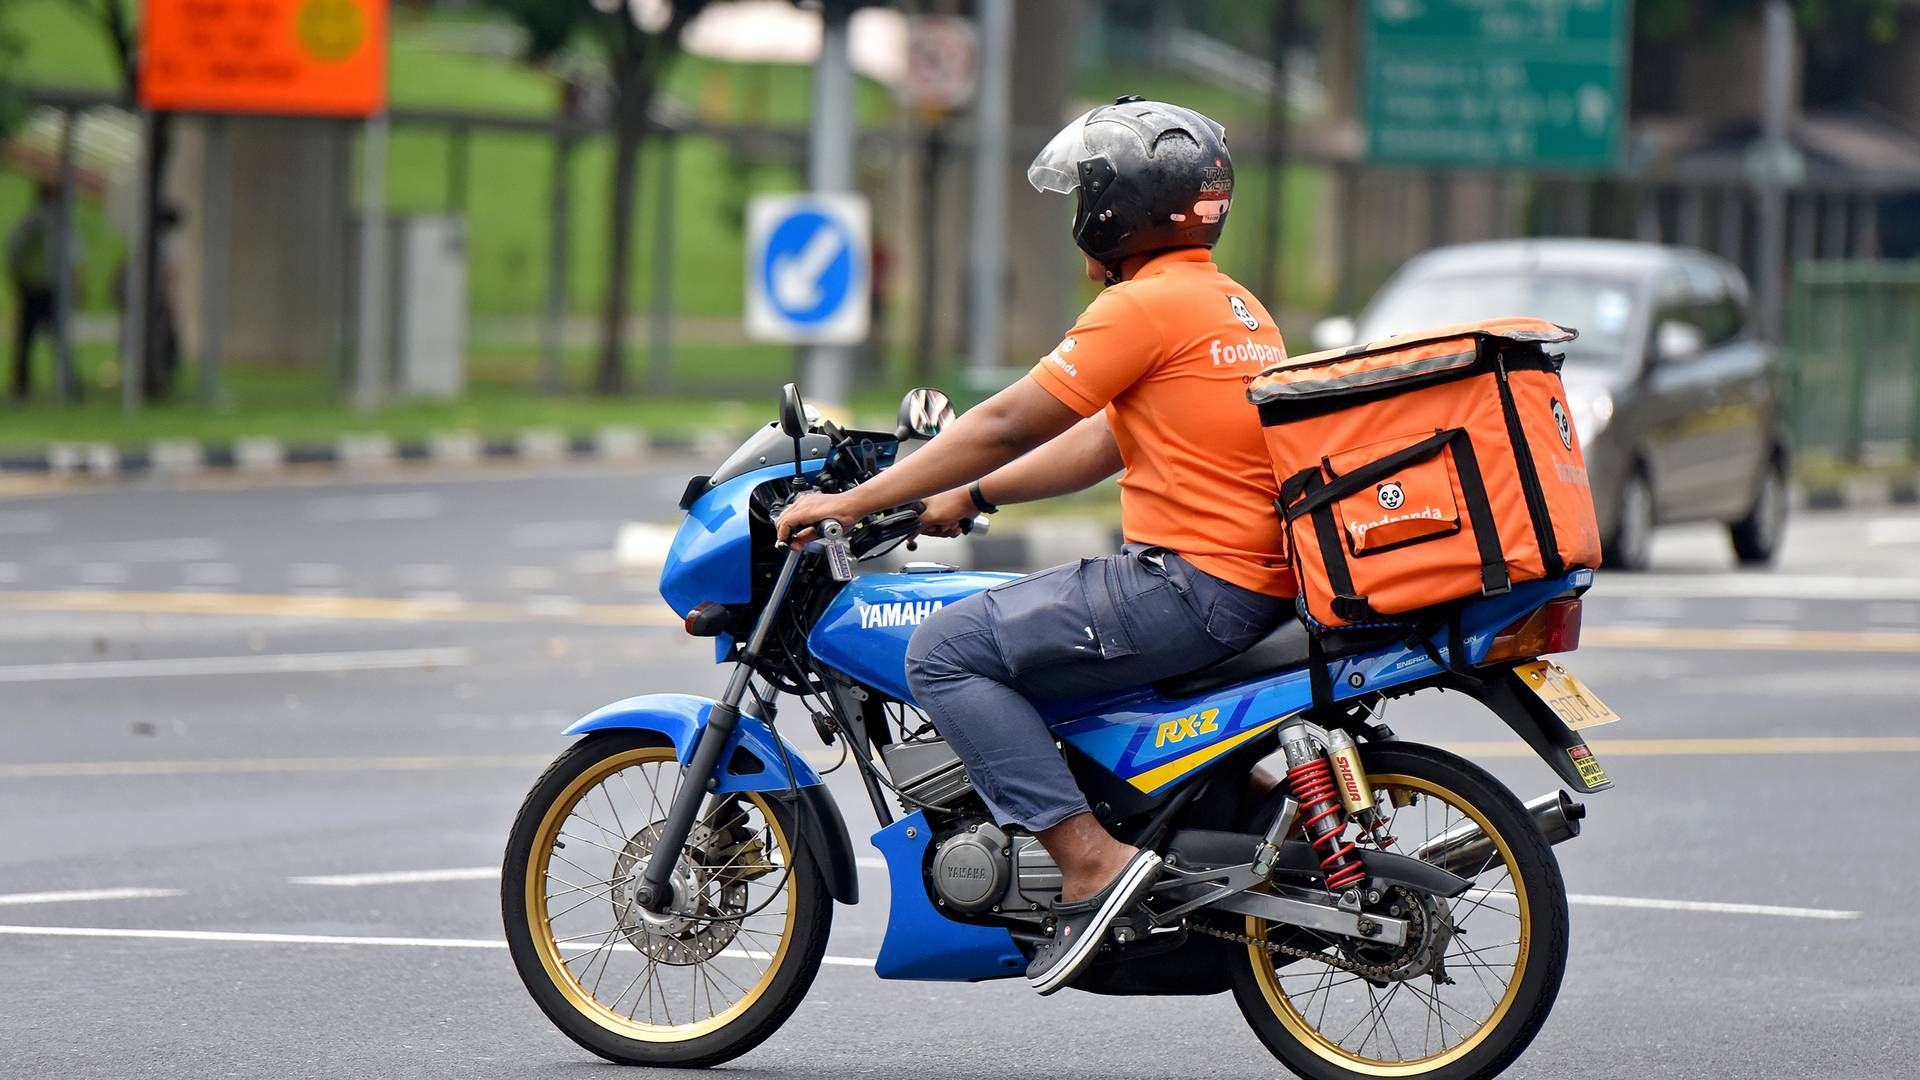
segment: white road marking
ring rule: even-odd
[[[498,865],[461,868],[289,877],[289,883],[333,887],[357,887],[497,879],[500,873]]]
[[[289,580],[295,585],[318,586],[339,585],[344,579],[344,572],[341,566],[334,564],[296,563],[289,566],[288,570]]]
[[[88,584],[99,585],[123,584],[128,578],[128,569],[123,563],[88,563],[80,566],[77,571],[78,580]]]
[[[1846,921],[1862,918],[1862,913],[1858,911],[1755,904],[1628,897],[1596,894],[1568,894],[1568,902],[1573,905],[1740,915],[1786,917],[1833,921]],[[1510,890],[1472,889],[1462,896],[1468,898],[1510,900],[1515,896]]]
[[[226,553],[224,544],[212,538],[173,538],[166,539],[69,545],[44,550],[51,561],[63,563],[116,562],[144,563],[149,562],[189,562],[218,560]]]
[[[393,650],[301,654],[284,654],[64,662],[0,667],[0,683],[84,680],[110,678],[183,677],[362,671],[466,666],[473,662],[472,650],[462,647],[437,647]]]
[[[53,526],[53,514],[48,511],[11,511],[0,513],[0,535],[20,535],[50,532]]]
[[[404,593],[404,599],[412,602],[439,607],[458,608],[464,604],[465,599],[460,593],[446,590],[412,590]]]
[[[606,520],[587,521],[557,521],[524,523],[510,529],[507,537],[510,545],[517,548],[606,548],[621,526],[621,522]]]
[[[403,564],[394,569],[395,578],[403,585],[420,588],[442,588],[452,583],[455,576],[454,568],[448,564]]]
[[[337,523],[431,519],[444,513],[447,502],[444,496],[425,492],[399,492],[360,496],[340,496],[317,499],[308,503],[306,513],[307,520],[325,523]]]
[[[124,928],[0,925],[0,935],[53,937],[114,938],[261,944],[325,945],[459,949],[505,949],[505,940],[488,939],[329,935],[191,930],[160,930]],[[871,967],[876,963],[872,958],[829,956],[822,957],[822,964],[836,966]],[[732,958],[755,958],[744,950],[728,949],[720,955]]]
[[[1681,575],[1601,573],[1598,578],[1593,595],[1597,598],[1631,597],[1708,598],[1766,598],[1824,600],[1920,600],[1920,577],[1853,577],[1833,575],[1786,575],[1751,572],[1734,572],[1721,574]]]
[[[544,616],[563,616],[575,614],[584,608],[583,602],[574,597],[561,595],[538,595],[529,598],[526,602],[526,608],[532,614]]]
[[[1802,613],[1802,604],[1795,600],[1771,598],[1754,598],[1745,603],[1745,613],[1749,624],[1769,626],[1791,626],[1800,620]]]
[[[514,566],[507,569],[505,577],[507,586],[512,589],[528,591],[539,590],[549,590],[555,587],[559,580],[559,573],[550,567],[542,566]]]
[[[1898,517],[1894,518],[1877,518],[1868,522],[1866,530],[1867,543],[1871,546],[1891,546],[1920,545],[1920,517]]]
[[[230,585],[236,583],[239,578],[237,567],[229,563],[194,563],[186,565],[183,576],[186,583],[194,585]]]
[[[18,581],[20,577],[20,572],[18,564],[10,563],[0,563],[0,583],[13,583]]]
[[[1649,620],[1666,621],[1677,618],[1685,613],[1685,605],[1670,597],[1642,596],[1627,599],[1624,606],[1625,612],[1632,617]]]
[[[180,889],[124,887],[83,890],[51,891],[32,893],[21,893],[0,895],[0,906],[7,906],[52,903],[101,901],[173,897],[185,894]]]

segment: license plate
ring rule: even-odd
[[[1546,661],[1535,661],[1516,668],[1527,686],[1571,729],[1576,730],[1603,725],[1617,721],[1621,718],[1568,670]]]

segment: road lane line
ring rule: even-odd
[[[1814,736],[1790,737],[1631,739],[1590,739],[1591,748],[1601,757],[1736,756],[1759,756],[1801,754],[1853,754],[1920,753],[1920,737],[1876,737]],[[1535,750],[1516,740],[1448,741],[1442,747],[1467,758],[1535,758]]]
[[[0,667],[0,683],[66,681],[124,678],[233,676],[269,674],[310,673],[439,668],[467,666],[474,662],[471,650],[464,647],[437,647],[409,649],[301,654],[282,654],[64,662]]]
[[[505,940],[488,939],[329,935],[254,932],[13,925],[0,925],[0,935],[40,937],[113,938],[259,944],[324,945],[456,949],[506,949]],[[870,958],[833,956],[822,957],[822,963],[830,966],[873,967],[876,961]],[[721,955],[731,958],[752,959],[756,956],[739,949],[727,949]]]
[[[683,620],[662,605],[579,605],[562,612],[541,610],[526,604],[473,602],[433,603],[391,598],[313,595],[231,594],[193,594],[70,590],[54,592],[0,592],[0,610],[134,614],[197,614],[246,617],[421,622],[561,622],[587,625],[681,628]]]
[[[0,778],[57,778],[119,776],[238,775],[247,774],[312,773],[384,771],[423,771],[467,769],[535,769],[550,763],[553,755],[478,755],[472,756],[367,757],[353,758],[341,757],[72,762],[0,764]]]
[[[1920,653],[1920,632],[1870,630],[1856,631],[1798,630],[1782,627],[1693,628],[1650,626],[1608,625],[1587,627],[1582,631],[1581,644],[1588,647],[1611,648],[1658,648],[1732,652],[1755,651],[1886,653]]]
[[[1920,600],[1920,577],[1813,575],[1795,575],[1748,571],[1727,573],[1678,575],[1601,573],[1595,585],[1594,598],[1663,597],[1682,599],[1739,598],[1765,598],[1823,600]]]
[[[123,887],[85,890],[74,890],[8,894],[0,895],[0,906],[7,906],[52,903],[102,901],[174,897],[184,895],[184,890],[160,888]]]
[[[1588,894],[1568,894],[1568,903],[1581,905],[1739,915],[1770,916],[1839,921],[1859,919],[1863,913],[1856,911],[1753,904],[1643,898]]]
[[[460,868],[289,877],[288,883],[332,887],[355,887],[497,879],[500,873],[498,865]]]

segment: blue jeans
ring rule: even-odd
[[[1209,576],[1165,549],[1129,545],[1121,554],[1081,560],[1000,585],[944,608],[920,624],[907,652],[908,680],[918,702],[965,765],[969,777],[997,821],[1037,832],[1089,809],[1034,701],[1091,697],[1129,689],[1188,672],[1247,648],[1292,613],[1292,599],[1264,595]]]

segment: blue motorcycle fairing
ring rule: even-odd
[[[1028,962],[1006,929],[956,922],[939,912],[931,902],[923,873],[932,831],[922,812],[917,810],[871,836],[887,862],[890,902],[886,931],[874,969],[879,978],[932,981],[978,981],[1022,974]]]
[[[743,710],[741,720],[723,751],[715,780],[714,793],[756,792],[785,792],[791,787],[808,787],[823,784],[822,779],[798,749],[771,730],[758,716]],[[608,729],[635,729],[659,732],[671,741],[678,761],[684,766],[690,761],[700,731],[705,728],[715,700],[688,694],[661,693],[638,696],[611,703],[578,720],[562,732],[569,737]],[[735,750],[743,750],[762,766],[757,770],[735,771],[742,762]],[[791,763],[791,783],[786,769]]]
[[[699,603],[742,604],[752,600],[750,498],[761,484],[793,476],[791,462],[743,473],[712,488],[693,501],[670,546],[660,577],[660,595],[684,619]],[[724,661],[733,647],[731,635],[716,637],[716,663]],[[802,461],[802,474],[818,472],[825,465],[823,460]]]
[[[816,660],[904,702],[914,700],[906,682],[906,650],[913,633],[927,617],[949,604],[1021,575],[956,570],[927,573],[891,573],[862,575],[849,582],[827,606],[808,637],[808,647]]]

